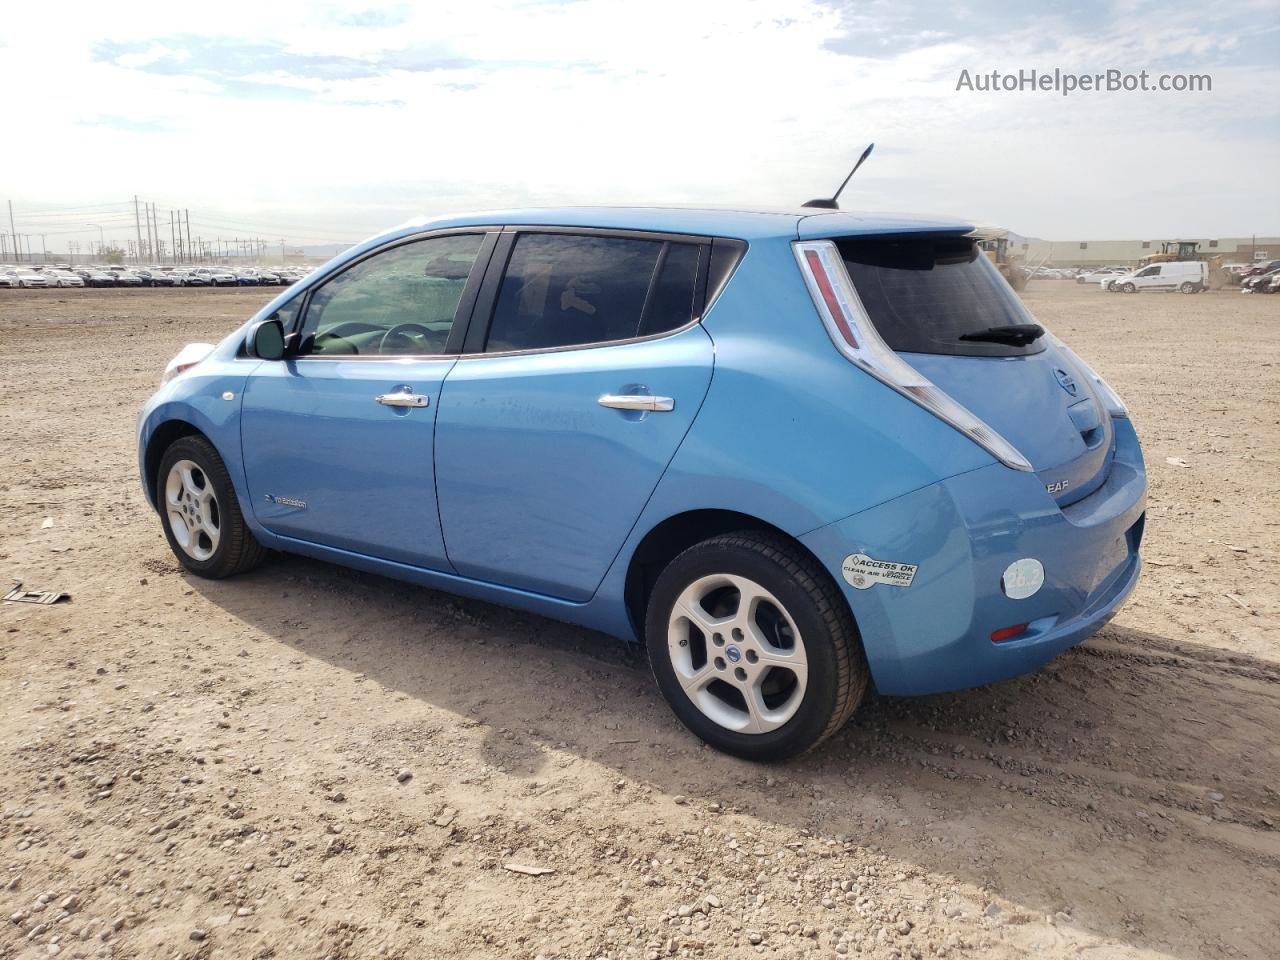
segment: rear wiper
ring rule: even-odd
[[[960,335],[958,339],[964,341],[992,342],[1009,344],[1015,346],[1027,346],[1044,335],[1046,330],[1038,324],[1031,323],[989,327],[980,331]]]

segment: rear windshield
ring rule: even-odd
[[[977,334],[995,327],[1035,323],[998,270],[972,240],[961,236],[910,236],[884,236],[838,241],[838,246],[859,297],[877,331],[893,350],[903,352],[992,357],[1021,356],[1040,352],[1045,348],[1044,337],[1024,346],[960,338],[966,334]]]

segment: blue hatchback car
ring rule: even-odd
[[[218,345],[190,345],[169,364],[163,384],[139,415],[140,476],[177,559],[196,575],[222,577],[249,569],[273,548],[536,612],[646,644],[658,686],[682,722],[710,745],[745,758],[779,759],[815,746],[849,719],[871,681],[884,694],[924,694],[979,685],[1032,670],[1093,633],[1113,615],[1139,578],[1146,482],[1140,446],[1123,402],[1087,364],[1037,324],[979,247],[967,222],[812,210],[768,212],[586,207],[473,215],[411,224],[359,245],[284,292]]]

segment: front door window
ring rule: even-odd
[[[369,257],[325,282],[311,295],[298,354],[316,356],[367,356],[434,355],[444,353],[462,295],[484,237],[480,233],[436,237],[403,244]]]

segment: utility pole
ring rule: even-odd
[[[87,223],[86,226],[95,227],[98,229],[100,237],[99,244],[99,257],[101,257],[101,250],[104,245],[104,234],[102,226],[96,223]]]
[[[136,248],[138,261],[141,265],[142,259],[142,241],[138,203],[138,198],[135,194],[134,199],[135,225],[135,229],[137,236],[137,246]]]
[[[186,224],[186,249],[188,252],[188,256],[194,263],[194,249],[192,248],[191,239],[189,217],[189,209],[184,209]]]
[[[8,202],[8,208],[10,224],[10,233],[15,239],[15,251],[18,247],[16,230],[14,222],[12,203],[11,198]],[[15,260],[20,260],[20,257],[15,256]]]
[[[169,216],[169,221],[171,240],[172,255],[176,263],[177,248],[174,231],[174,212],[171,208]]]

